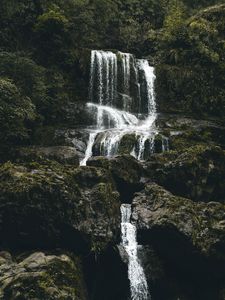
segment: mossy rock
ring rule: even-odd
[[[16,148],[14,151],[14,156],[13,154],[14,161],[23,163],[26,162],[38,162],[40,163],[45,161],[46,160],[51,160],[64,164],[68,164],[73,165],[78,167],[79,165],[79,159],[78,154],[75,148],[73,147],[63,146],[41,147],[37,146],[34,146],[30,147],[26,147]]]
[[[119,196],[115,188],[113,180],[108,171],[102,169],[90,167],[82,168],[77,168],[70,166],[65,167],[60,164],[52,162],[46,162],[46,164],[31,163],[22,165],[18,165],[10,163],[3,164],[0,168],[0,177],[1,181],[0,188],[1,193],[0,200],[1,209],[0,214],[0,244],[18,249],[20,248],[61,247],[72,249],[78,253],[83,253],[95,248],[96,243],[102,246],[97,248],[104,248],[107,244],[115,239],[120,229],[120,209]]]
[[[141,178],[143,170],[141,165],[135,158],[130,155],[122,155],[111,158],[103,157],[93,157],[87,162],[88,166],[93,166],[97,168],[103,168],[111,173],[116,183],[117,189],[120,193],[121,198],[123,202],[131,202],[134,193],[142,188]]]
[[[139,244],[150,245],[156,250],[168,272],[177,282],[184,282],[183,287],[187,287],[191,291],[190,296],[186,299],[204,299],[203,295],[210,295],[209,299],[219,299],[218,294],[225,279],[224,265],[225,261],[225,205],[220,203],[214,202],[205,203],[201,202],[197,203],[189,199],[176,196],[172,194],[160,186],[154,183],[148,183],[143,191],[136,194],[132,205],[133,211],[132,216],[137,225],[137,235]],[[173,272],[169,273],[172,268]]]
[[[118,150],[118,154],[130,154],[134,148],[136,143],[136,138],[135,134],[127,134],[123,136],[120,142]]]
[[[203,145],[195,145],[183,151],[170,151],[166,153],[153,155],[146,164],[145,171],[146,169],[146,176],[151,178],[161,185],[165,186],[169,190],[174,193],[181,196],[187,197],[196,201],[202,201],[206,202],[213,201],[225,202],[225,189],[224,185],[225,171],[225,152],[220,147]]]
[[[13,260],[10,254],[3,251],[0,255],[0,299],[4,300],[17,299],[21,299],[28,300],[32,299],[47,300],[51,299],[72,300],[87,300],[87,292],[83,277],[83,273],[80,259],[67,254],[57,255],[47,255],[41,252],[37,252],[25,257],[22,255],[23,258],[19,257],[15,260]]]

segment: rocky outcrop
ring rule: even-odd
[[[219,299],[217,294],[221,287],[225,282],[225,273],[223,268],[225,261],[225,209],[224,205],[216,202],[204,203],[202,202],[196,203],[188,199],[175,196],[158,185],[153,183],[148,183],[143,192],[137,194],[133,202],[133,219],[137,222],[138,238],[140,244],[149,244],[153,246],[163,261],[167,274],[175,277],[180,287],[184,284],[189,299],[204,299],[204,295],[209,299]],[[188,291],[188,285],[192,291]]]
[[[152,183],[153,184],[147,184],[144,192],[137,194],[133,202],[133,216],[137,221],[139,231],[150,231],[155,229],[168,231],[171,229],[185,237],[195,247],[203,254],[207,256],[213,256],[225,260],[225,209],[224,205],[216,202],[202,203],[203,202],[196,203],[188,199],[175,196],[156,184]]]
[[[225,149],[225,128],[223,124],[217,120],[206,120],[194,119],[183,115],[173,115],[167,114],[165,115],[159,115],[157,121],[157,125],[159,129],[169,140],[169,146],[171,150],[175,150],[180,152],[184,151],[191,146],[194,146],[198,144],[205,145],[217,145],[224,149]]]
[[[86,288],[84,283],[81,264],[79,259],[68,255],[47,255],[41,252],[36,252],[31,254],[13,259],[9,253],[5,252],[0,252],[0,299],[5,300],[16,299],[14,300],[21,299],[28,300],[32,299],[45,300],[51,299],[74,300],[88,300]]]
[[[120,300],[129,299],[130,291],[130,286],[128,276],[128,268],[127,263],[122,261],[120,254],[116,246],[108,247],[101,255],[96,258],[94,254],[86,256],[83,260],[84,264],[84,268],[85,280],[86,280],[89,293],[91,299],[96,300],[104,299],[111,300]]]
[[[58,146],[64,146],[71,147],[75,148],[80,159],[82,159],[84,156],[86,150],[88,138],[89,138],[89,134],[87,130],[79,129],[64,128],[49,126],[44,126],[46,127],[37,128],[34,135],[33,140],[33,144],[39,146],[43,147]]]
[[[10,163],[6,163],[0,167],[0,242],[2,246],[12,247],[15,249],[24,248],[50,248],[61,247],[71,249],[78,253],[84,253],[91,250],[96,251],[100,251],[110,242],[115,241],[120,230],[120,206],[118,193],[115,189],[113,180],[107,170],[90,167],[84,168],[75,168],[70,166],[64,167],[58,163],[50,163],[42,164],[33,163],[24,165],[14,165]]]
[[[218,201],[225,202],[225,188],[224,184],[225,172],[225,152],[219,147],[212,146],[210,147],[202,145],[198,145],[189,148],[183,153],[171,151],[163,154],[153,155],[147,163],[145,167],[147,176],[148,176],[154,181],[164,186],[172,192],[179,195],[198,201]]]
[[[79,166],[79,157],[77,152],[75,148],[73,147],[63,146],[41,147],[35,146],[31,146],[33,147],[26,147],[16,149],[14,156],[16,162],[41,162],[47,160],[53,160],[60,163],[64,164],[68,164],[76,166]]]
[[[142,189],[143,185],[141,182],[142,171],[142,167],[136,159],[130,155],[122,155],[111,158],[103,157],[92,157],[87,163],[88,166],[94,166],[92,167],[102,168],[109,171],[112,175],[116,183],[117,189],[120,194],[122,202],[128,203],[132,201],[133,194],[137,191]]]

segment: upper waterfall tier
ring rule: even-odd
[[[100,105],[112,106],[125,111],[140,114],[150,114],[155,112],[155,107],[153,102],[154,96],[153,84],[155,79],[154,68],[150,67],[147,60],[137,60],[132,54],[119,52],[115,53],[108,51],[93,50],[91,54],[90,82],[89,89],[89,102],[93,103],[97,103]]]
[[[154,89],[154,80],[155,82],[154,68],[150,66],[147,60],[143,59],[136,59],[132,54],[119,52],[103,51],[93,50],[91,54],[90,79],[89,92],[89,102],[87,105],[93,120],[93,125],[95,129],[92,128],[87,146],[85,157],[80,164],[85,165],[88,159],[93,155],[100,155],[113,156],[117,154],[122,139],[127,135],[132,135],[136,137],[130,153],[138,159],[141,160],[145,159],[148,155],[154,151],[154,137],[156,133],[154,125],[156,118],[156,107]]]

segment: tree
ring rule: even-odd
[[[15,144],[20,143],[25,140],[29,138],[29,123],[35,120],[36,115],[35,111],[35,107],[29,98],[22,96],[19,90],[15,84],[10,80],[6,78],[1,77],[0,80],[0,129],[1,127],[0,136],[1,144],[5,146],[5,144]]]

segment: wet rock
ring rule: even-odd
[[[224,183],[225,173],[225,152],[220,147],[210,146],[198,145],[189,148],[183,153],[172,151],[163,154],[153,155],[145,166],[147,176],[158,183],[164,186],[172,192],[178,195],[190,198],[196,201],[218,201],[225,202],[225,187]]]
[[[3,246],[13,247],[15,249],[20,249],[61,247],[71,249],[78,253],[85,253],[91,249],[94,251],[100,251],[110,242],[115,241],[120,230],[120,206],[118,193],[115,189],[113,180],[107,170],[90,167],[80,168],[75,168],[70,166],[64,167],[59,164],[49,162],[43,165],[35,163],[23,165],[3,164],[0,168],[0,244]]]
[[[192,245],[195,248],[203,254],[209,257],[210,256],[225,260],[225,209],[223,204],[213,202],[205,203],[201,202],[197,203],[185,198],[175,196],[156,184],[152,183],[146,185],[144,192],[138,193],[134,199],[133,204],[133,215],[137,221],[138,228],[139,232],[144,231],[164,230],[168,231],[171,230],[178,233],[188,240]]]
[[[59,255],[47,255],[41,252],[36,252],[28,256],[23,255],[14,260],[9,253],[5,252],[0,253],[0,299],[5,300],[16,299],[22,299],[27,300],[34,299],[45,300],[49,299],[76,300],[83,300],[88,299],[85,285],[83,279],[82,268],[79,259],[65,254]]]
[[[127,154],[129,155],[131,153],[135,146],[137,141],[136,135],[134,134],[127,134],[123,136],[121,140],[119,145],[118,152],[120,154]]]
[[[167,275],[175,280],[176,284],[182,292],[177,294],[186,296],[180,299],[220,299],[218,294],[225,281],[224,265],[225,261],[225,210],[224,205],[216,202],[204,203],[203,202],[197,203],[185,198],[175,196],[158,185],[153,183],[149,183],[143,192],[137,194],[133,202],[133,217],[137,222],[138,237],[139,243],[153,246],[153,247],[161,259]],[[161,299],[175,299],[169,297]]]
[[[36,130],[34,137],[33,142],[36,145],[47,147],[52,146],[66,146],[75,148],[80,159],[82,159],[84,156],[86,150],[88,138],[89,138],[89,134],[87,130],[83,129],[68,129],[61,128],[61,129],[53,127],[47,126],[49,127],[42,127]]]
[[[112,175],[116,183],[117,189],[120,193],[122,202],[128,203],[132,201],[133,194],[137,191],[141,190],[143,186],[141,182],[142,168],[139,162],[135,158],[130,155],[122,155],[111,158],[103,157],[92,157],[87,163],[88,166],[93,166],[98,168],[102,168],[108,170]]]
[[[169,145],[171,150],[181,151],[185,151],[188,147],[193,146],[198,144],[207,145],[217,145],[225,149],[225,128],[223,124],[217,120],[203,120],[195,119],[188,117],[180,115],[170,115],[168,114],[164,115],[160,114],[157,120],[157,125],[160,131],[165,136],[169,138]]]
[[[86,256],[84,259],[84,272],[89,292],[91,299],[96,300],[104,299],[111,300],[120,300],[129,299],[130,291],[130,286],[128,276],[128,269],[127,264],[123,262],[120,256],[118,249],[114,246],[110,246],[97,259],[92,255]]]
[[[77,152],[75,148],[66,146],[61,146],[43,147],[33,146],[31,147],[24,147],[16,149],[15,153],[14,154],[14,160],[17,162],[41,162],[47,159],[48,160],[52,160],[65,164],[70,164],[75,166],[79,166],[79,157]]]

